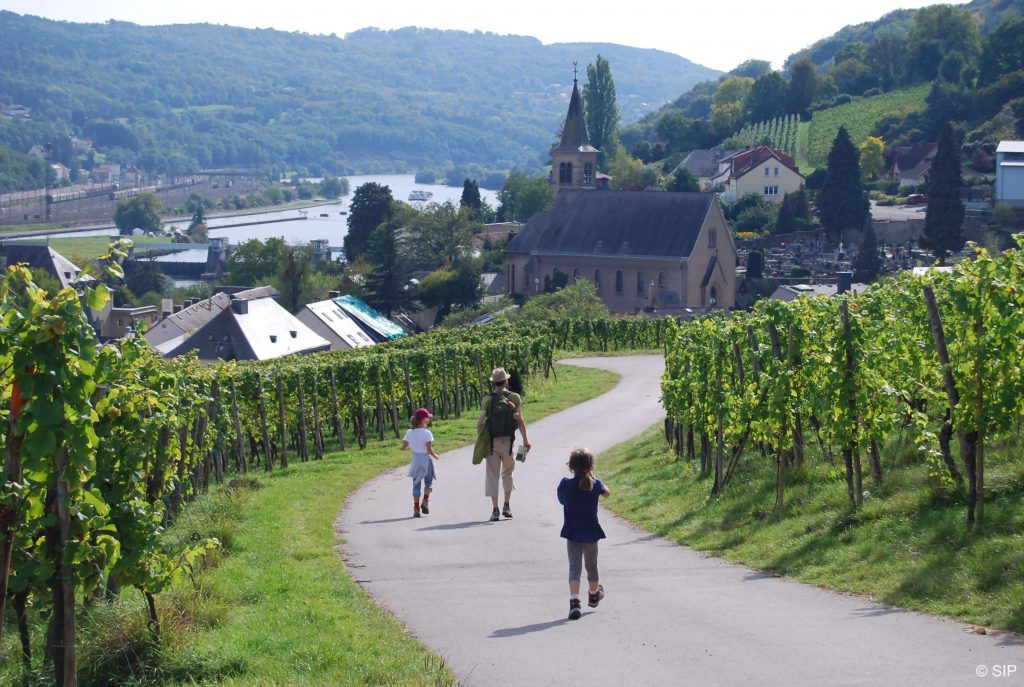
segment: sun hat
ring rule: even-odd
[[[413,415],[414,419],[418,422],[423,420],[425,418],[432,418],[433,414],[425,408],[418,408]]]
[[[510,378],[508,373],[506,372],[504,368],[496,368],[492,370],[490,381],[495,384],[501,383],[506,381]]]

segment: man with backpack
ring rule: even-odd
[[[526,425],[521,413],[522,398],[508,389],[509,374],[502,368],[495,368],[491,374],[492,392],[483,399],[481,412],[477,424],[478,435],[486,425],[491,437],[491,450],[485,459],[486,467],[485,495],[491,498],[493,507],[490,521],[498,521],[502,515],[507,519],[513,517],[509,504],[511,493],[514,489],[513,474],[515,466],[513,451],[516,428],[520,432],[525,449],[529,449],[531,445],[527,439]],[[498,506],[498,485],[499,475],[504,489],[504,506],[500,512]]]

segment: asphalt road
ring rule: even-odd
[[[575,682],[591,687],[645,685],[757,686],[848,685],[1024,685],[1024,645],[1017,635],[976,635],[965,625],[903,611],[777,578],[705,556],[642,531],[604,510],[600,518],[608,537],[600,543],[599,566],[607,597],[596,610],[584,606],[582,620],[568,621],[567,563],[555,490],[571,448],[583,444],[598,453],[662,419],[658,397],[662,360],[651,356],[582,360],[578,364],[615,370],[623,379],[612,392],[559,414],[528,424],[533,450],[516,471],[517,488],[512,501],[514,519],[488,523],[491,502],[483,496],[484,467],[471,465],[470,448],[441,454],[430,516],[412,519],[410,485],[404,467],[370,482],[352,496],[337,521],[342,553],[352,575],[377,602],[395,614],[409,632],[449,663],[463,685],[527,687]]]

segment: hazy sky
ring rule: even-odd
[[[787,56],[846,25],[871,21],[894,9],[930,5],[938,1],[898,0],[856,0],[848,3],[829,0],[722,1],[648,0],[635,3],[612,3],[547,0],[484,0],[477,2],[442,0],[336,0],[329,2],[271,0],[0,0],[0,9],[75,22],[101,22],[114,19],[148,25],[191,23],[206,23],[341,35],[370,26],[385,29],[413,26],[534,36],[546,44],[566,42],[607,42],[676,53],[700,64],[725,71],[750,58],[767,59],[778,69]]]

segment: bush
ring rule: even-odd
[[[836,107],[842,105],[847,104],[853,101],[853,97],[848,94],[839,94],[832,102],[832,107]]]
[[[876,87],[868,89],[863,93],[863,97],[867,98],[876,96],[881,95],[882,92],[880,88]]]
[[[586,279],[580,279],[576,283],[552,293],[535,297],[526,302],[518,313],[517,319],[521,318],[529,322],[542,321],[567,317],[585,319],[597,319],[609,317],[609,312],[600,297],[594,285]]]

